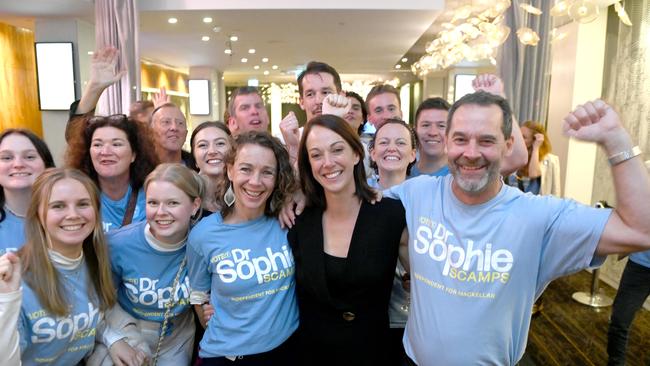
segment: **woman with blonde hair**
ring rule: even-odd
[[[193,315],[189,300],[190,291],[186,261],[186,242],[190,228],[201,216],[201,201],[205,189],[203,180],[195,172],[179,163],[166,163],[160,165],[146,177],[143,187],[146,197],[146,220],[111,232],[107,236],[111,258],[111,265],[117,288],[118,303],[106,317],[110,331],[104,338],[113,362],[118,365],[138,365],[146,358],[160,365],[188,365],[191,357],[195,328]],[[91,364],[106,364],[104,360],[96,360],[105,354],[93,357]],[[110,339],[115,334],[119,339]]]
[[[93,350],[96,330],[100,326],[103,312],[114,305],[116,297],[111,276],[108,255],[100,220],[99,207],[99,195],[92,181],[79,170],[57,168],[47,170],[34,182],[32,198],[26,216],[26,245],[16,253],[8,253],[0,258],[0,314],[2,353],[0,364],[17,364],[20,360],[24,364],[46,363],[50,365],[77,365]]]
[[[525,192],[530,192],[534,194],[561,196],[560,177],[560,165],[559,158],[555,155],[551,153],[552,150],[550,141],[543,126],[533,121],[527,121],[521,127],[521,129],[528,152],[529,159],[527,164],[523,167],[515,174],[511,175],[508,179],[508,185],[514,186]]]

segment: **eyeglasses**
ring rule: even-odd
[[[113,114],[115,115],[103,116],[95,116],[89,119],[88,122],[88,126],[98,123],[111,122],[113,123],[128,122],[128,117],[124,114]]]

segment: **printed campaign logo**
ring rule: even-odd
[[[512,253],[506,249],[495,249],[491,243],[482,244],[470,239],[465,240],[465,245],[452,245],[454,234],[441,223],[437,223],[427,218],[420,218],[420,224],[415,231],[416,235],[413,242],[415,253],[426,256],[434,261],[443,263],[441,275],[464,282],[496,282],[507,283],[509,279],[514,260]]]
[[[133,279],[127,279],[123,281],[126,291],[127,296],[132,303],[137,304],[141,304],[147,306],[153,305],[159,309],[165,309],[166,304],[172,301],[172,283],[161,283],[159,278],[140,277]],[[173,295],[173,302],[183,304],[187,301],[178,301],[184,299],[189,299],[190,290],[189,279],[185,274],[176,291]]]
[[[267,247],[264,252],[265,255],[260,255],[256,257],[252,257],[250,249],[234,249],[227,253],[223,253],[212,258],[211,262],[216,264],[216,272],[224,283],[232,283],[238,279],[247,280],[255,277],[258,283],[260,284],[285,278],[293,274],[294,268],[294,258],[287,245],[283,245],[280,251],[275,251],[271,248]]]
[[[71,340],[81,339],[86,337],[95,335],[95,325],[99,319],[100,315],[99,309],[92,303],[88,301],[88,311],[82,312],[61,317],[53,317],[43,309],[26,315],[30,320],[37,319],[32,326],[32,333],[31,340],[34,344],[51,342],[56,339],[60,340],[72,338]]]

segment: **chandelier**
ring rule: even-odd
[[[415,75],[422,77],[433,71],[443,70],[464,60],[469,61],[490,60],[491,64],[496,65],[495,57],[498,49],[507,39],[511,32],[511,28],[504,24],[504,13],[512,5],[510,0],[498,0],[489,2],[488,6],[480,6],[465,5],[455,9],[451,20],[441,25],[443,29],[434,40],[425,45],[426,54],[412,64],[411,70]],[[574,21],[585,23],[595,20],[599,13],[597,4],[592,0],[556,0],[554,5],[550,11],[550,15],[555,17],[568,16]],[[526,26],[529,16],[538,16],[542,14],[541,10],[529,4],[522,3],[518,6],[524,13],[524,24],[516,32],[518,38],[521,43],[528,46],[536,46],[541,39],[533,29]],[[622,23],[632,25],[621,0],[616,0],[613,5]],[[552,33],[552,41],[559,40],[566,36],[554,29]]]

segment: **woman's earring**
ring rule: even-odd
[[[229,207],[233,205],[235,201],[235,195],[232,188],[232,183],[231,183],[228,189],[225,193],[223,199],[224,197],[224,202],[225,202],[228,207],[229,205]]]

